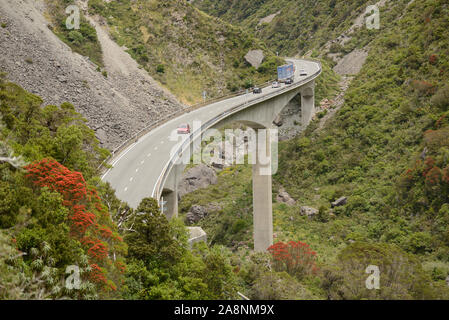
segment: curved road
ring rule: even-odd
[[[170,160],[171,152],[172,148],[177,145],[180,141],[173,141],[173,136],[177,136],[176,131],[179,124],[184,123],[189,123],[193,131],[193,121],[200,121],[204,123],[208,120],[239,104],[268,94],[280,89],[280,88],[274,89],[270,86],[263,89],[262,94],[255,95],[252,92],[208,105],[201,108],[182,115],[163,124],[142,137],[113,159],[111,168],[103,175],[102,180],[110,182],[111,186],[116,190],[116,194],[119,199],[128,203],[131,207],[136,208],[143,198],[152,196],[153,190],[162,171]],[[319,70],[319,65],[315,62],[304,60],[288,59],[288,61],[294,62],[296,66],[295,82],[306,79]],[[305,69],[308,76],[299,76],[299,70]],[[185,140],[189,135],[183,135]],[[286,86],[282,83],[281,88]]]

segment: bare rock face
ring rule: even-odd
[[[281,112],[278,118],[276,118],[274,124],[279,127],[279,136],[280,140],[290,139],[296,136],[306,128],[301,125],[301,97],[302,96],[298,95],[293,98]]]
[[[215,170],[209,167],[204,164],[201,164],[188,170],[184,175],[178,187],[178,193],[179,197],[181,197],[188,193],[189,193],[201,188],[204,188],[212,184],[217,184],[217,176]]]
[[[341,75],[354,74],[358,74],[360,70],[365,62],[368,56],[368,52],[364,50],[355,49],[355,50],[343,57],[334,68],[335,72]]]
[[[332,208],[345,205],[347,202],[347,197],[344,197],[344,196],[340,198],[331,203]]]
[[[97,67],[88,58],[75,53],[50,30],[44,17],[45,5],[42,0],[0,0],[0,15],[6,26],[0,30],[0,70],[7,72],[7,78],[29,91],[42,97],[44,104],[58,105],[64,102],[70,102],[88,120],[87,125],[95,131],[102,147],[113,149],[142,129],[165,116],[185,108],[175,98],[161,88],[145,71],[141,70],[133,59],[108,36],[107,30],[100,28],[93,20],[89,21],[95,26],[103,52],[107,77],[96,71]]]
[[[257,69],[261,64],[264,58],[264,55],[262,50],[250,50],[246,55],[245,57],[246,61],[252,65],[253,67]]]
[[[292,206],[296,204],[296,201],[282,188],[280,188],[279,192],[276,198],[276,201],[281,203],[285,203],[290,206]]]
[[[308,218],[312,218],[313,217],[319,213],[319,210],[316,209],[311,207],[306,206],[302,206],[300,209],[300,214],[304,216],[304,215],[308,217]]]
[[[271,14],[261,19],[258,24],[259,25],[266,23],[271,23],[275,17],[279,14],[280,14],[280,11],[277,12],[273,14]]]
[[[186,222],[189,224],[194,224],[196,223],[205,217],[211,212],[216,211],[221,209],[220,205],[214,204],[210,204],[206,206],[194,205],[192,206],[186,216]]]
[[[193,224],[196,223],[207,215],[208,213],[205,207],[197,205],[193,205],[190,209],[186,216],[186,219],[189,224]]]

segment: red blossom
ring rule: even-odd
[[[282,242],[278,242],[269,247],[268,250],[271,253],[275,263],[275,267],[280,270],[285,270],[290,273],[305,275],[306,274],[315,273],[316,269],[315,261],[316,257],[316,252],[311,250],[308,244],[301,242],[289,241],[288,244]]]
[[[81,173],[72,171],[52,159],[43,159],[42,161],[28,165],[24,168],[28,171],[27,176],[36,187],[46,187],[51,190],[60,193],[63,199],[63,205],[69,208],[69,214],[68,219],[70,227],[70,234],[81,242],[87,251],[92,270],[89,275],[92,281],[96,283],[107,284],[112,290],[116,289],[115,283],[107,280],[105,270],[101,269],[100,265],[113,265],[112,261],[108,258],[109,249],[109,245],[114,245],[114,242],[121,242],[124,240],[119,236],[114,234],[108,226],[98,224],[97,220],[107,221],[109,214],[102,204],[96,189],[87,185]],[[123,273],[125,269],[125,264],[118,266],[119,271]],[[104,242],[101,238],[109,243]]]

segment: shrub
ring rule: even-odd
[[[430,234],[428,233],[422,232],[418,232],[410,235],[406,241],[405,245],[407,250],[415,254],[422,254],[426,252],[431,251],[432,243],[432,238]]]
[[[283,300],[310,299],[313,297],[299,281],[285,272],[265,272],[257,278],[251,288],[250,294],[250,298],[256,300]]]
[[[78,31],[75,30],[71,31],[70,31],[68,35],[68,40],[73,43],[73,44],[78,45],[82,44],[84,42],[84,38],[82,34]]]
[[[449,127],[448,127],[436,130],[427,130],[424,134],[424,141],[431,151],[438,151],[441,147],[448,146],[449,146]]]
[[[269,247],[268,250],[271,253],[275,270],[280,271],[285,271],[291,275],[301,279],[307,275],[313,274],[317,272],[316,259],[316,252],[310,249],[310,247],[307,243],[291,241],[287,243],[279,242]]]
[[[427,81],[417,80],[413,80],[410,84],[410,85],[419,96],[429,96],[435,93],[435,86],[429,82]]]
[[[433,54],[429,56],[429,63],[432,64],[436,64],[438,60],[438,59],[437,55]]]
[[[431,98],[431,103],[437,107],[445,111],[448,110],[449,104],[449,85],[445,85],[444,87],[439,88],[435,95]]]
[[[355,242],[341,251],[337,258],[336,265],[323,270],[324,279],[322,285],[331,299],[405,299],[433,299],[436,293],[430,285],[430,280],[423,270],[419,260],[394,245],[382,244],[372,244],[359,242]],[[380,289],[367,289],[366,282],[369,276],[366,270],[369,265],[378,266],[380,273]]]

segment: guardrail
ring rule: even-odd
[[[209,120],[194,132],[190,134],[189,139],[187,139],[183,142],[170,159],[161,173],[153,189],[152,197],[159,201],[162,194],[164,184],[172,168],[178,160],[182,153],[190,146],[191,142],[198,138],[198,134],[200,137],[204,131],[225,118],[246,108],[259,103],[259,102],[267,100],[291,90],[295,89],[317,78],[322,71],[321,63],[317,60],[311,59],[301,59],[304,60],[308,60],[317,63],[319,67],[319,70],[310,76],[300,81],[294,83],[274,92],[262,96],[239,104]]]

